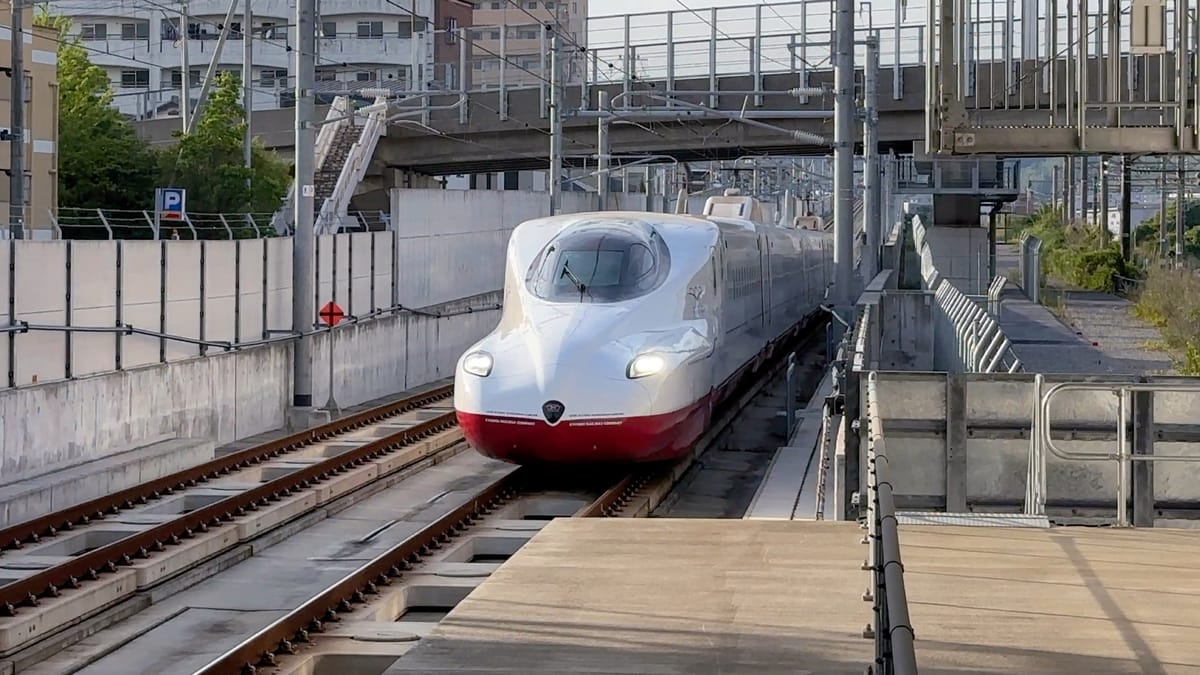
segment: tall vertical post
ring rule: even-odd
[[[854,135],[853,120],[855,115],[854,84],[854,0],[836,0],[835,45],[835,65],[834,196],[834,254],[835,282],[834,295],[837,306],[844,307],[852,301],[851,283],[853,258],[853,215]]]
[[[1052,176],[1051,199],[1056,211],[1065,215],[1064,211],[1059,210],[1060,201],[1063,197],[1061,177],[1061,171],[1062,167],[1058,165],[1052,165]]]
[[[556,215],[561,207],[562,158],[562,128],[560,55],[561,41],[559,34],[554,32],[551,39],[550,70],[551,77],[549,114],[550,118],[550,166],[548,179],[550,196],[550,215]],[[545,31],[553,31],[552,24],[546,24]]]
[[[1121,76],[1120,41],[1120,29],[1121,15],[1120,0],[1108,0],[1107,7],[1107,24],[1108,28],[1106,52],[1107,75],[1104,100],[1110,104],[1122,100],[1119,91]],[[1107,120],[1109,126],[1117,126],[1119,122],[1119,109],[1114,106],[1107,109]]]
[[[1090,180],[1090,158],[1085,155],[1079,159],[1080,167],[1080,195],[1079,220],[1086,221],[1090,212],[1088,208],[1089,202]]]
[[[243,86],[243,104],[246,127],[243,145],[243,157],[245,167],[249,170],[252,166],[252,140],[253,136],[251,128],[253,101],[253,28],[252,0],[244,0],[244,10],[242,26],[243,54],[242,82]],[[252,179],[248,173],[246,181],[247,187],[251,187]]]
[[[181,63],[181,86],[180,107],[182,127],[185,133],[189,127],[191,115],[190,86],[189,37],[189,16],[188,5],[185,1],[181,6],[180,25],[180,39],[181,49],[180,53]]]
[[[315,322],[314,275],[314,169],[315,135],[312,123],[314,108],[312,89],[315,77],[315,31],[314,20],[316,0],[297,0],[295,7],[296,47],[293,51],[293,69],[295,76],[295,182],[293,253],[293,330],[303,334],[311,332]],[[293,371],[293,404],[299,408],[312,408],[313,348],[312,337],[305,335],[295,343]]]
[[[867,39],[863,102],[864,112],[864,226],[866,237],[866,251],[862,254],[863,276],[865,282],[869,282],[878,271],[877,263],[882,218],[880,201],[881,197],[879,169],[878,138],[877,81],[879,66],[879,36],[878,32]]]
[[[1161,157],[1158,174],[1159,199],[1160,197],[1158,220],[1159,218],[1158,239],[1158,257],[1164,259],[1169,257],[1167,216],[1168,207],[1167,184],[1167,171],[1168,165],[1166,157]]]
[[[24,90],[24,62],[23,17],[24,4],[23,0],[12,0],[11,33],[11,77],[10,148],[11,152],[10,167],[10,204],[9,229],[12,239],[20,239],[24,237],[25,193],[24,179],[25,151],[24,115],[25,111]]]
[[[598,210],[603,211],[608,209],[610,186],[610,159],[608,137],[608,121],[604,115],[608,112],[609,98],[607,91],[602,90],[597,93],[599,97],[598,108],[601,115],[598,119],[597,154],[597,176]]]
[[[1110,197],[1109,186],[1109,180],[1110,156],[1106,155],[1102,155],[1101,160],[1100,177],[1100,197],[1098,226],[1101,235],[1106,242],[1109,238],[1109,201]]]
[[[1123,259],[1130,260],[1132,256],[1133,239],[1131,222],[1132,212],[1132,166],[1133,162],[1130,155],[1122,155],[1121,205],[1120,222],[1119,230],[1121,239],[1120,243]]]
[[[1177,266],[1183,267],[1185,248],[1186,207],[1185,194],[1186,185],[1185,180],[1185,155],[1177,156],[1176,187],[1177,192],[1176,201],[1175,228],[1175,254]]]
[[[1074,157],[1069,156],[1065,158],[1065,187],[1066,197],[1065,220],[1070,221],[1074,219],[1076,196],[1075,161]]]

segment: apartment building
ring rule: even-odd
[[[178,114],[182,99],[184,63],[189,74],[187,87],[193,100],[198,96],[201,83],[215,52],[230,0],[107,0],[103,3],[68,3],[54,8],[73,19],[72,31],[90,51],[92,61],[106,70],[113,83],[116,104],[125,114],[141,119]],[[437,41],[432,27],[437,16],[459,20],[474,7],[459,0],[320,0],[319,7],[317,53],[317,90],[329,96],[382,87],[402,92],[417,75],[429,82],[446,76],[433,69]],[[290,105],[293,98],[292,59],[294,0],[253,0],[250,26],[244,31],[244,2],[237,0],[229,34],[217,62],[218,69],[241,72],[245,54],[244,34],[251,34],[253,106],[256,110]]]
[[[546,23],[558,27],[565,47],[577,47],[567,52],[575,53],[587,43],[587,0],[482,0],[474,14],[474,36],[476,40],[472,54],[472,82],[477,86],[498,86],[502,69],[505,84],[511,87],[536,86],[547,76],[549,65],[548,46],[543,35]],[[574,81],[582,72],[582,61],[564,60],[563,71],[567,81]]]
[[[53,30],[33,28],[34,11],[26,7],[23,20],[24,64],[25,178],[25,199],[24,220],[27,238],[51,239],[53,222],[57,215],[57,155],[58,123],[57,34]],[[0,177],[0,211],[6,231],[10,209],[10,141],[1,144],[0,165],[5,171]],[[0,26],[0,62],[6,69],[11,66],[11,31],[7,20],[12,14],[11,4],[5,0],[0,0],[0,15],[8,25]],[[0,127],[9,130],[12,110],[10,77],[0,76]]]

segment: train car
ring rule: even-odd
[[[483,455],[519,464],[644,462],[671,459],[686,453],[707,427],[713,411],[744,375],[758,368],[776,343],[794,333],[823,300],[831,280],[831,240],[826,233],[763,225],[748,218],[757,212],[747,196],[710,199],[704,217],[638,212],[607,212],[564,215],[528,221],[514,229],[507,251],[503,311],[497,328],[463,354],[456,367],[454,405],[467,440]]]

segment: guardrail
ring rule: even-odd
[[[1167,455],[1134,453],[1131,447],[1129,430],[1133,427],[1131,394],[1142,392],[1153,393],[1200,393],[1200,384],[1176,383],[1070,382],[1057,384],[1043,391],[1044,380],[1040,374],[1035,377],[1035,393],[1037,404],[1034,414],[1028,471],[1025,513],[1032,515],[1045,515],[1046,492],[1046,450],[1063,461],[1114,461],[1117,465],[1116,519],[1119,527],[1130,527],[1129,506],[1132,462],[1200,462],[1200,455]],[[1103,453],[1068,451],[1055,445],[1051,435],[1051,403],[1056,396],[1066,391],[1091,391],[1110,392],[1117,396],[1117,438],[1115,451]],[[1149,502],[1153,508],[1153,494]]]
[[[869,546],[868,558],[864,567],[871,572],[871,586],[865,599],[873,601],[874,619],[866,637],[874,637],[876,673],[880,675],[917,675],[917,668],[914,644],[914,632],[909,615],[903,575],[897,517],[881,415],[878,407],[877,372],[871,371],[867,379],[867,423],[869,436],[867,446],[867,542]]]

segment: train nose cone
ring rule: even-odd
[[[558,422],[565,411],[565,407],[560,401],[551,400],[543,404],[542,411],[548,423],[552,425]]]

